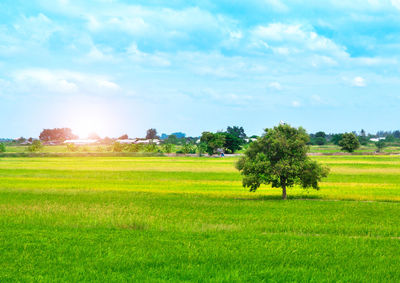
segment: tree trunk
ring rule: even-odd
[[[285,200],[287,199],[286,189],[286,185],[282,185],[282,199]]]

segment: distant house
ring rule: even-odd
[[[145,139],[143,140],[137,139],[135,143],[136,144],[155,144],[159,145],[160,144],[160,140],[158,139]]]
[[[376,138],[371,138],[370,141],[375,142],[377,142],[381,140],[385,140],[385,137],[380,137]]]
[[[78,139],[74,140],[68,140],[64,141],[64,144],[69,144],[82,145],[86,145],[98,143],[100,141],[93,139]]]
[[[137,140],[138,139],[119,139],[115,141],[122,144],[135,144]]]

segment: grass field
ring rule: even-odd
[[[400,276],[400,156],[319,156],[314,158],[331,167],[331,174],[321,185],[321,191],[289,189],[289,201],[280,201],[280,190],[263,186],[255,193],[251,193],[241,187],[241,178],[233,165],[236,159],[168,157],[140,158],[124,157],[0,158],[0,282],[15,281],[31,282],[78,281],[171,281],[223,282],[248,281],[341,281],[374,282],[378,281],[399,282]]]

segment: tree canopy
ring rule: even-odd
[[[40,133],[39,138],[42,141],[64,141],[70,139],[75,139],[78,137],[77,136],[73,134],[71,129],[69,128],[55,128],[53,129],[45,129]]]
[[[243,176],[243,187],[250,187],[250,191],[256,191],[261,184],[271,184],[273,187],[282,188],[282,198],[287,199],[286,188],[291,187],[297,184],[304,188],[310,188],[319,189],[318,182],[329,174],[329,169],[322,166],[307,156],[309,136],[303,128],[295,128],[287,124],[278,126],[271,129],[266,129],[264,135],[256,141],[251,143],[244,156],[240,158],[236,165]]]
[[[152,128],[148,130],[147,129],[146,138],[147,139],[156,139],[158,138],[157,134],[157,130],[153,128]]]
[[[344,133],[341,140],[340,139],[339,146],[342,148],[340,149],[348,152],[353,152],[360,147],[360,143],[357,137],[354,133]]]

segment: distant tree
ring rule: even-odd
[[[162,148],[165,153],[169,153],[173,152],[174,148],[174,145],[170,143],[164,143],[162,146]]]
[[[240,140],[242,144],[245,143],[246,135],[244,130],[243,127],[234,126],[232,127],[228,126],[226,132],[240,139]]]
[[[388,134],[385,139],[386,142],[395,142],[395,138],[392,134]]]
[[[48,142],[49,141],[57,141],[61,142],[70,139],[75,139],[79,137],[73,134],[71,129],[69,128],[55,128],[53,129],[45,129],[40,133],[39,138],[42,141]]]
[[[6,152],[6,147],[4,143],[0,143],[0,153],[2,153]]]
[[[27,149],[29,152],[37,152],[42,150],[43,146],[42,142],[39,140],[34,140],[32,143]]]
[[[100,140],[101,138],[95,133],[93,132],[89,134],[87,138],[93,140]]]
[[[124,148],[124,147],[125,146],[120,143],[116,141],[114,141],[111,146],[111,151],[114,152],[122,152]]]
[[[339,144],[342,150],[349,152],[352,152],[360,147],[360,143],[358,139],[354,133],[344,133],[341,140],[340,140]]]
[[[326,144],[326,139],[324,137],[318,136],[320,137],[316,137],[313,139],[315,144],[318,145],[322,145]]]
[[[27,140],[25,139],[27,138],[21,137],[16,140],[18,144],[19,143],[20,144],[25,142]]]
[[[250,191],[256,191],[261,184],[271,184],[273,187],[282,188],[282,199],[287,199],[287,194],[286,189],[296,184],[304,188],[310,187],[319,190],[318,182],[324,177],[328,175],[329,169],[320,165],[315,161],[306,156],[309,149],[308,145],[309,137],[303,128],[294,128],[287,124],[283,124],[271,129],[266,129],[264,135],[259,139],[250,144],[243,157],[241,157],[237,163],[237,168],[243,176],[243,187],[250,187]]]
[[[340,145],[339,144],[343,137],[343,134],[333,134],[330,141],[334,144],[336,145]]]
[[[200,158],[206,151],[207,153],[207,144],[203,142],[199,142],[201,143],[197,144],[197,152]]]
[[[167,139],[166,138],[165,142],[171,144],[175,144],[175,145],[179,143],[179,139],[174,135],[169,135]]]
[[[244,140],[240,139],[238,136],[228,133],[222,133],[225,137],[224,145],[223,145],[226,152],[231,153],[233,153],[240,149],[242,144],[244,143]]]
[[[315,137],[318,138],[320,137],[325,139],[326,137],[326,133],[322,131],[318,131],[320,132],[315,133]]]
[[[384,140],[380,140],[376,142],[375,141],[376,148],[377,146],[377,151],[380,152],[382,151],[385,146],[386,148],[386,144]]]
[[[72,143],[69,143],[66,145],[67,151],[72,152],[77,152],[79,149],[80,148],[76,145]]]
[[[155,139],[159,138],[157,136],[157,130],[153,128],[152,128],[148,130],[147,129],[146,139]]]
[[[123,135],[118,138],[118,139],[122,140],[129,139],[128,135],[126,134]]]
[[[177,132],[170,134],[173,135],[177,137],[178,139],[182,139],[186,137],[186,134],[181,132]]]
[[[207,146],[207,150],[206,150],[209,155],[216,153],[218,149],[222,149],[224,147],[225,141],[225,136],[223,133],[219,133],[203,132],[200,140],[201,142],[206,144]]]
[[[195,149],[196,150],[194,146],[195,145],[189,144],[191,143],[187,143],[182,146],[182,151],[184,154],[195,153]]]

